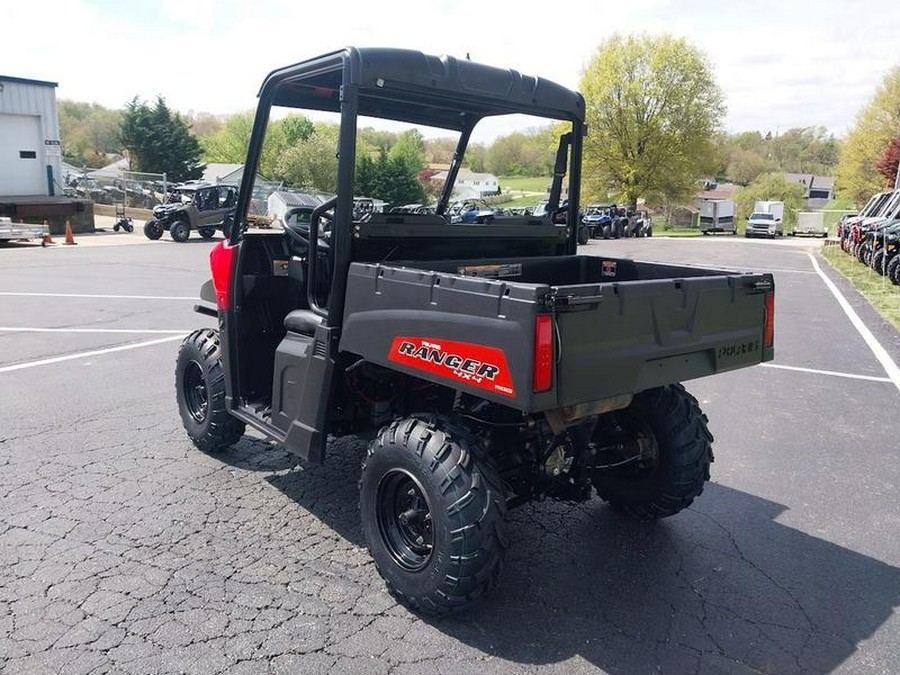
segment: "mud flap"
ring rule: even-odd
[[[284,445],[287,450],[310,462],[323,462],[325,453],[327,416],[335,360],[331,357],[332,328],[318,326],[313,336],[289,331],[276,349],[273,383],[272,424],[286,435]]]

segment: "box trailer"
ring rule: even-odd
[[[700,229],[702,234],[706,235],[712,232],[728,232],[733,235],[736,234],[735,209],[735,203],[731,200],[703,200],[700,205]]]
[[[824,213],[820,212],[799,212],[797,222],[792,231],[791,235],[807,235],[823,237],[827,237],[828,230],[824,223]]]

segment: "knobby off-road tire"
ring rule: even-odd
[[[143,231],[146,237],[151,240],[157,240],[162,236],[164,229],[156,220],[149,220],[144,223]]]
[[[216,228],[212,226],[205,226],[203,227],[199,227],[197,231],[203,239],[210,239],[214,236],[216,232]]]
[[[577,243],[580,245],[584,245],[589,242],[591,237],[589,228],[583,226],[579,228],[577,238]]]
[[[593,481],[599,496],[618,510],[642,520],[653,520],[674,515],[687,507],[702,493],[713,457],[711,444],[713,439],[707,427],[707,418],[702,412],[696,399],[687,392],[682,385],[676,384],[644,391],[637,395],[625,413],[643,422],[656,439],[657,455],[654,465],[644,473],[633,474],[627,466],[609,471]]]
[[[211,453],[225,450],[236,443],[244,433],[245,424],[229,414],[225,406],[225,379],[221,359],[221,348],[217,330],[203,329],[193,332],[184,340],[178,352],[175,375],[177,404],[182,421],[189,438],[202,451]]]
[[[888,263],[887,271],[887,275],[893,284],[900,285],[900,254],[895,254]]]
[[[886,250],[882,247],[873,253],[870,257],[870,261],[869,263],[872,269],[879,274],[886,275],[886,268],[884,259],[886,254]]]
[[[169,232],[172,239],[177,242],[180,243],[186,242],[189,238],[191,229],[189,223],[184,220],[175,220],[170,226]]]
[[[383,429],[370,444],[360,480],[360,506],[362,526],[368,548],[378,570],[392,593],[410,608],[427,614],[440,615],[464,609],[493,588],[498,581],[507,544],[504,536],[505,492],[493,468],[473,455],[475,442],[464,428],[442,419],[398,419]]]

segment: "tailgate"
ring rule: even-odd
[[[550,297],[558,333],[556,373],[556,392],[558,405],[570,405],[633,392],[756,364],[773,359],[773,347],[765,347],[766,298],[770,293],[774,302],[774,282],[770,274],[727,274],[716,276],[551,287]]]

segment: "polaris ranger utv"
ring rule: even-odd
[[[211,254],[212,280],[203,287],[197,310],[218,318],[218,330],[198,330],[184,340],[176,361],[177,404],[189,437],[204,452],[222,451],[238,441],[248,425],[309,463],[324,461],[327,437],[354,434],[371,438],[360,481],[360,516],[367,547],[392,593],[415,610],[437,615],[466,607],[497,584],[507,543],[503,525],[507,509],[534,499],[589,500],[595,491],[619,510],[643,520],[678,514],[702,492],[713,457],[706,417],[680,381],[754,365],[773,358],[774,285],[772,276],[576,255],[585,106],[581,95],[544,79],[448,57],[403,50],[349,48],[273,71],[262,85],[233,227]],[[548,207],[544,215],[498,215],[483,224],[451,222],[447,206],[473,129],[484,118],[521,113],[566,123],[559,141]],[[272,105],[339,113],[337,195],[315,208],[304,227],[285,224],[282,232],[248,232],[246,216]],[[437,208],[431,213],[367,213],[354,219],[354,178],[358,119],[364,115],[457,132],[457,148]],[[559,206],[565,174],[570,184],[566,207]]]

